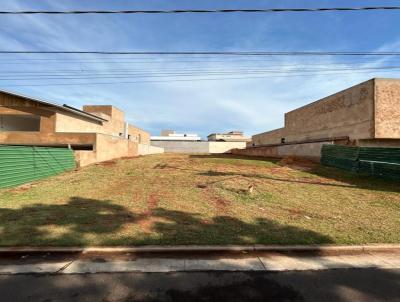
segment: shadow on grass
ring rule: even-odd
[[[376,191],[395,192],[400,192],[400,187],[397,181],[377,178],[370,176],[365,176],[335,168],[323,166],[317,163],[313,163],[311,166],[307,166],[307,173],[315,176],[333,180],[334,182],[314,180],[307,180],[284,178],[262,174],[229,172],[222,172],[214,171],[202,172],[198,171],[198,175],[209,176],[239,176],[251,178],[267,179],[282,182],[308,184],[324,186],[328,186],[350,188],[352,187]],[[239,156],[235,155],[224,154],[220,155],[192,155],[191,157],[207,159],[208,158],[218,159],[219,158],[227,159],[251,160],[267,162],[275,164],[279,164],[279,159],[260,157]],[[296,170],[304,172],[302,165],[303,164],[294,162],[293,164],[284,165]]]
[[[170,210],[159,207],[144,213],[134,213],[122,206],[107,201],[72,197],[68,204],[60,205],[35,204],[15,209],[0,208],[0,245],[43,245],[71,246],[98,245],[169,244],[251,244],[255,243],[272,244],[307,244],[328,243],[333,242],[329,237],[309,230],[287,225],[282,225],[264,218],[258,218],[252,222],[246,222],[230,216],[219,216],[206,220],[198,214],[187,212]],[[123,232],[119,233],[123,227]]]

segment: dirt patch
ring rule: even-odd
[[[112,166],[116,165],[117,162],[114,160],[110,160],[108,161],[104,161],[97,164],[97,165],[104,166]]]
[[[159,195],[155,193],[151,193],[148,199],[147,204],[147,208],[143,215],[142,219],[139,220],[139,224],[143,230],[143,231],[147,233],[151,233],[152,229],[152,227],[156,219],[152,216],[154,211],[158,206],[159,200]]]
[[[285,157],[278,162],[279,165],[284,166],[288,166],[292,165],[308,167],[313,167],[317,164],[316,163],[308,159],[303,158],[299,157],[292,156],[288,156],[286,157]]]
[[[146,210],[147,215],[151,215],[153,212],[155,208],[157,208],[159,200],[159,198],[158,194],[155,193],[151,193],[148,200],[147,205],[148,205],[147,212]]]
[[[126,157],[121,157],[122,160],[130,160],[139,158],[139,156],[124,156]]]
[[[227,213],[231,202],[228,200],[224,199],[220,197],[214,197],[213,200],[214,203],[216,208],[219,213]]]
[[[209,200],[213,205],[218,215],[224,215],[228,213],[229,212],[229,208],[232,202],[219,196],[216,196],[216,193],[212,191],[208,186],[203,192],[206,194],[205,200]]]
[[[15,188],[8,190],[11,192],[16,193],[20,192],[24,192],[32,188],[33,187],[37,186],[36,185],[32,183],[28,183],[23,185],[22,185]]]

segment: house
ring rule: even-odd
[[[202,141],[201,137],[194,133],[177,133],[173,130],[162,130],[160,136],[151,136],[151,141]]]
[[[248,142],[252,140],[248,137],[244,136],[243,132],[241,131],[231,131],[227,133],[213,133],[207,136],[209,142],[210,141],[216,141],[235,142]]]
[[[319,159],[321,155],[321,149],[324,144],[364,147],[400,147],[400,79],[372,79],[289,112],[285,114],[285,120],[284,127],[254,135],[251,142],[246,150],[238,150],[238,154],[279,157],[290,156],[300,156]]]
[[[116,158],[136,156],[140,154],[140,146],[150,146],[150,133],[126,122],[124,112],[111,105],[85,105],[82,110],[66,105],[62,105],[6,91],[0,90],[0,144],[5,145],[62,147],[73,148],[76,162],[78,166],[85,166],[89,164]]]

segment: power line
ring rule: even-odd
[[[5,50],[1,50],[0,54],[88,54],[111,55],[180,55],[184,56],[199,55],[232,56],[400,56],[400,52],[369,52],[367,51],[353,52],[318,51],[301,51],[283,52],[275,51],[277,52],[257,51],[196,51],[178,52],[146,51],[27,51]]]
[[[124,81],[102,82],[96,82],[74,83],[59,83],[37,84],[3,84],[3,86],[8,87],[25,87],[48,86],[76,86],[99,85],[105,85],[128,84],[133,84],[158,83],[181,82],[213,81],[224,80],[250,80],[254,79],[275,78],[300,77],[328,76],[337,75],[351,75],[355,73],[361,74],[366,73],[370,73],[365,71],[352,71],[350,72],[339,73],[313,74],[302,74],[280,75],[252,76],[250,77],[232,77],[224,78],[226,77],[210,78],[184,79],[155,80]],[[383,72],[390,70],[383,70],[379,72]]]
[[[316,12],[339,11],[361,11],[384,10],[400,10],[400,6],[376,6],[372,7],[341,7],[319,8],[277,8],[255,9],[216,9],[212,10],[202,9],[189,9],[167,10],[85,10],[57,11],[0,11],[0,14],[18,15],[47,14],[59,15],[63,14],[170,14],[193,13],[269,13],[299,12]]]
[[[400,66],[385,66],[383,67],[351,68],[318,68],[308,69],[304,68],[302,69],[298,68],[294,69],[241,69],[237,70],[233,69],[211,70],[193,70],[159,71],[120,72],[116,73],[104,72],[96,72],[77,74],[70,74],[66,73],[50,74],[43,73],[39,74],[19,74],[4,76],[0,75],[0,80],[6,81],[15,80],[46,80],[69,79],[75,80],[76,79],[116,78],[140,78],[163,77],[192,77],[199,76],[222,75],[227,75],[244,74],[248,75],[253,74],[286,74],[303,72],[316,74],[322,72],[354,71],[369,70],[396,70],[400,69]]]

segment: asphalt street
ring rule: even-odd
[[[367,268],[363,269],[337,269],[313,271],[254,272],[224,272],[220,271],[206,272],[135,273],[61,274],[0,275],[0,301],[38,301],[42,302],[71,301],[105,301],[109,302],[136,301],[146,302],[161,301],[218,301],[222,302],[249,301],[321,301],[325,302],[356,301],[368,302],[373,301],[400,301],[400,270],[396,269],[385,270],[381,269]]]

